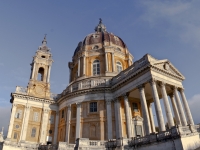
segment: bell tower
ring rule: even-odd
[[[50,48],[47,47],[47,45],[46,34],[42,42],[42,45],[38,48],[31,64],[31,74],[30,79],[28,85],[28,95],[29,95],[42,98],[50,98],[50,74],[52,63],[53,62],[52,55],[50,52]]]

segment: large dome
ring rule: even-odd
[[[77,52],[81,50],[86,46],[91,45],[99,45],[99,44],[103,46],[104,45],[109,46],[113,45],[111,46],[116,46],[116,48],[122,49],[126,48],[126,45],[121,38],[117,36],[112,33],[107,32],[106,29],[105,25],[101,23],[103,22],[102,21],[101,18],[99,23],[95,28],[95,32],[87,35],[84,39],[83,41],[79,42],[79,43],[76,49],[75,50],[74,54],[75,56]],[[89,49],[84,49],[87,50],[91,50]],[[95,48],[98,49],[98,47]],[[106,43],[108,44],[105,44]]]

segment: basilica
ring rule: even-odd
[[[107,31],[105,26],[100,18],[99,24],[95,28],[95,32],[87,35],[84,40],[79,42],[75,50],[71,60],[68,64],[69,70],[69,85],[59,94],[53,94],[50,90],[50,77],[53,60],[50,49],[47,45],[47,40],[45,35],[41,45],[36,52],[31,64],[31,75],[27,87],[23,87],[17,86],[15,92],[11,93],[11,100],[12,108],[7,137],[3,144],[3,150],[46,149],[44,148],[64,150],[103,150],[107,149],[126,150],[132,149],[145,150],[169,150],[173,149],[182,150],[195,149],[200,146],[199,132],[200,130],[199,126],[194,124],[190,109],[184,92],[184,88],[182,83],[185,78],[171,62],[166,59],[158,60],[149,54],[145,54],[140,60],[134,60],[134,56],[130,53],[126,45],[122,39],[116,35]],[[155,108],[156,118],[153,114],[152,108]],[[166,114],[167,124],[164,120],[164,114]],[[161,107],[161,101],[163,102],[164,108]]]

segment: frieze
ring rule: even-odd
[[[34,101],[43,103],[44,102],[50,104],[54,104],[55,102],[54,101],[45,99],[33,97],[26,95],[21,95],[16,93],[12,93],[12,96],[13,94],[14,98],[18,98],[26,100]]]

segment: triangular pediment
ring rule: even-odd
[[[151,62],[151,65],[157,68],[166,73],[168,73],[178,77],[182,79],[185,79],[185,77],[179,72],[177,68],[175,68],[171,62],[166,59],[162,60],[156,60]]]

